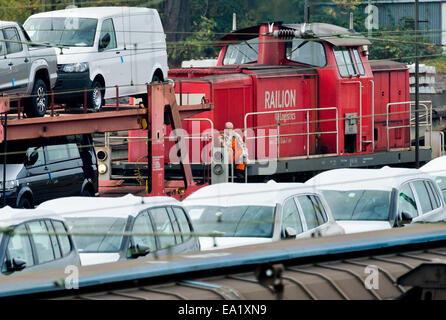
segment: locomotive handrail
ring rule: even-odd
[[[445,153],[444,147],[445,145],[445,136],[444,132],[440,131],[440,156],[443,156]]]
[[[310,142],[310,136],[314,135],[331,134],[336,134],[336,154],[339,155],[339,122],[338,111],[337,107],[327,107],[325,108],[310,108],[304,109],[282,110],[273,111],[253,112],[245,114],[244,121],[244,127],[245,135],[244,133],[245,143],[247,143],[247,140],[251,140],[271,138],[278,138],[278,145],[280,145],[280,137],[301,136],[307,136],[306,148],[307,152],[307,157],[310,157],[310,150],[309,146]],[[271,135],[248,137],[247,135],[248,129],[247,120],[249,116],[252,116],[270,114],[291,113],[294,112],[306,112],[306,133],[280,134],[280,121],[278,121],[277,126],[277,135]],[[309,112],[317,111],[335,110],[336,116],[334,120],[336,123],[336,131],[316,132],[310,132],[310,121]],[[280,157],[280,150],[278,147],[277,158],[278,160]],[[250,161],[248,152],[248,161]]]
[[[372,97],[371,95],[372,101],[372,150],[374,153],[375,149],[375,129],[374,131],[375,125],[375,81],[373,80],[368,80],[371,82],[372,86]],[[362,146],[361,147],[362,149]]]
[[[386,143],[387,151],[390,151],[389,140],[389,131],[394,129],[405,128],[412,128],[412,121],[413,121],[411,117],[412,113],[412,106],[416,103],[413,101],[406,101],[404,102],[400,102],[388,103],[386,107]],[[389,126],[389,118],[391,114],[389,111],[392,105],[409,105],[409,125],[393,126],[394,127]],[[425,114],[423,115],[426,119],[425,121],[420,123],[420,126],[427,127],[425,128],[430,128],[431,140],[432,141],[432,101],[421,101],[417,104],[425,109]],[[420,110],[416,110],[416,112]]]

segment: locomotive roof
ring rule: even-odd
[[[247,65],[208,67],[196,67],[192,68],[170,69],[169,72],[174,73],[201,75],[199,78],[194,79],[194,81],[218,82],[225,81],[231,81],[235,79],[239,79],[241,77],[250,77],[243,71],[247,71],[258,76],[268,76],[291,75],[317,75],[317,72],[314,67],[308,66],[301,66],[285,65],[281,66],[275,65],[255,65],[245,64]],[[172,79],[177,78],[174,75]],[[220,76],[225,74],[225,77]],[[183,79],[182,77],[177,79]],[[188,81],[185,78],[184,81]]]
[[[370,41],[362,35],[354,31],[335,25],[324,23],[312,23],[308,24],[286,24],[280,25],[281,29],[295,30],[300,31],[305,30],[303,37],[308,38],[320,39],[328,42],[335,46],[350,46],[371,45]],[[256,26],[250,27],[232,32],[226,35],[218,41],[218,45],[225,42],[249,40],[258,37],[261,24]]]
[[[311,32],[311,36],[328,42],[336,46],[350,46],[371,45],[370,41],[362,35],[352,30],[347,29],[342,27],[330,24],[324,23],[312,23],[308,24],[286,24],[282,26],[289,29],[298,30],[302,30],[308,34]]]

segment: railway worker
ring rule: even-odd
[[[238,182],[243,182],[245,177],[246,164],[246,160],[248,155],[248,151],[241,135],[234,130],[233,122],[226,122],[223,136],[221,138],[221,142],[229,151],[229,158],[231,162],[231,165],[235,165],[234,169],[234,173],[235,177]]]

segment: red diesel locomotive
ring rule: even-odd
[[[190,136],[188,159],[196,171],[211,160],[209,146],[214,144],[205,138],[216,136],[211,130],[223,132],[225,122],[229,121],[242,132],[249,151],[248,178],[273,175],[297,178],[304,172],[312,172],[341,167],[370,167],[388,164],[408,164],[414,162],[415,155],[410,146],[410,118],[414,108],[409,95],[409,73],[406,64],[390,61],[372,61],[368,59],[369,40],[352,30],[324,23],[290,24],[272,23],[235,31],[222,38],[217,45],[222,46],[216,67],[170,69],[169,76],[174,80],[178,105],[209,103],[214,107],[183,121],[183,127]],[[129,148],[129,162],[141,162],[144,145],[134,141]],[[264,173],[265,159],[275,161],[274,173]],[[430,160],[432,151],[428,148],[421,148],[420,161]],[[165,154],[170,164],[166,169],[173,168],[177,160],[169,154],[169,146]],[[133,131],[132,136],[142,134]],[[169,135],[169,125],[165,131]],[[174,142],[166,141],[166,146]]]

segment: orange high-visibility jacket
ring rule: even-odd
[[[234,137],[233,137],[231,145],[233,152],[233,163],[236,164],[238,159],[243,156],[243,147],[239,145],[238,140]],[[246,167],[244,162],[243,162],[236,165],[236,169],[243,170],[245,170],[245,166]]]

